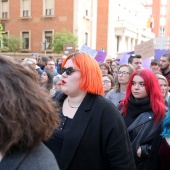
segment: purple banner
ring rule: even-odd
[[[166,53],[170,53],[170,50],[163,50],[155,49],[155,56],[150,57],[143,60],[142,59],[142,64],[143,68],[147,68],[150,69],[150,66],[151,60],[155,58],[156,59],[159,61],[161,56]],[[134,51],[130,51],[132,52],[124,53],[123,53],[121,58],[120,59],[120,64],[128,63],[128,59],[132,53],[133,55],[134,53]]]
[[[123,53],[121,58],[120,59],[119,63],[121,64],[125,64],[128,63],[128,59],[130,56],[131,55],[127,53]]]
[[[107,52],[98,51],[98,52],[95,58],[98,63],[103,63],[106,57],[107,53]]]
[[[156,49],[155,52],[155,56],[154,57],[155,59],[160,60],[160,58],[163,54],[168,53],[170,53],[170,50],[162,50]]]

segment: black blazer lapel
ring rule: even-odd
[[[95,95],[87,94],[85,98],[77,111],[70,127],[70,131],[64,140],[62,149],[59,161],[58,162],[60,166],[61,170],[66,170],[68,167],[72,159],[79,144],[83,135],[84,134],[90,120],[90,114],[89,110],[90,110],[95,97]]]

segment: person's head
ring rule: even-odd
[[[115,87],[116,87],[116,91],[120,92],[121,85],[127,85],[131,76],[134,71],[134,68],[129,64],[123,64],[119,66],[117,74],[118,75],[117,78],[118,76],[118,81]]]
[[[119,62],[117,61],[112,61],[111,67],[114,68],[112,67],[119,66]]]
[[[36,74],[37,78],[37,83],[38,81],[38,76],[39,78],[38,73],[36,70],[36,64],[34,63],[36,63],[35,59],[29,58],[25,58],[21,63],[26,69],[30,69],[31,70],[35,73],[33,74]]]
[[[44,66],[47,64],[48,58],[44,56],[42,56],[40,60],[40,64],[42,64]]]
[[[132,65],[135,69],[135,70],[142,69],[142,61],[141,57],[142,59],[141,55],[134,55],[134,54],[130,56],[128,60],[128,63]]]
[[[160,69],[159,65],[159,61],[155,59],[153,59],[152,61],[151,59],[150,67],[151,69],[154,73],[159,71]]]
[[[37,60],[36,61],[37,64],[38,60],[38,54],[33,53],[30,58]]]
[[[154,73],[150,70],[146,69],[142,69],[140,70],[136,70],[132,75],[129,81],[129,83],[127,87],[125,99],[121,102],[124,103],[123,114],[125,117],[127,109],[129,100],[131,95],[137,100],[142,100],[146,98],[149,98],[150,100],[150,105],[153,112],[154,113],[156,122],[164,115],[165,111],[165,105],[164,101],[158,80]]]
[[[102,75],[107,74],[111,74],[111,70],[110,66],[106,63],[103,63],[99,64],[99,65]]]
[[[52,102],[48,95],[41,91],[40,87],[37,83],[37,78],[33,72],[29,69],[27,69],[19,63],[5,56],[0,55],[0,102],[0,138],[0,151],[3,156],[5,155],[13,149],[31,149],[37,145],[42,141],[46,140],[50,137],[53,132],[54,128],[59,124],[58,117],[56,114],[56,109],[53,108]]]
[[[57,65],[61,65],[63,60],[62,59],[60,56],[58,59],[57,57],[56,64]]]
[[[75,53],[71,54],[63,61],[62,66],[62,85],[61,90],[68,95],[77,95],[83,92],[84,92],[101,95],[103,94],[103,92],[102,77],[100,69],[98,64],[96,60],[94,59],[89,55],[85,53],[79,52],[81,53]]]
[[[114,87],[114,81],[112,76],[108,74],[104,75],[102,75],[103,86],[105,95]]]
[[[61,63],[67,58],[66,54],[65,56],[64,54],[61,58]]]
[[[54,72],[53,72],[50,70],[45,70],[42,74],[40,80],[40,84],[42,85],[46,85],[46,89],[49,91],[52,87],[53,86],[53,82]]]
[[[31,65],[36,69],[36,63],[37,63],[35,59],[31,58],[25,58],[23,61],[23,65],[25,63],[26,64],[27,63]]]
[[[61,83],[62,79],[62,76],[58,74],[59,75],[54,76],[53,79],[53,86],[54,86],[56,90],[61,90],[62,81]]]
[[[114,60],[111,59],[106,59],[105,63],[107,63],[111,68],[112,62]]]
[[[160,74],[156,74],[156,76],[158,79],[159,84],[161,88],[162,94],[165,100],[167,101],[168,99],[168,89],[169,91],[168,86],[168,82],[166,78],[162,75]]]
[[[34,66],[31,64],[27,62],[22,62],[21,64],[27,69],[29,69],[33,71],[38,74]]]
[[[117,78],[117,74],[119,66],[115,66],[112,68],[113,78]]]
[[[55,64],[55,60],[54,57],[50,55],[49,57],[48,55],[48,59],[54,61]]]
[[[53,60],[48,59],[46,63],[46,67],[45,65],[46,70],[49,70],[54,71],[55,67],[55,64]]]
[[[165,54],[161,56],[160,61],[160,69],[163,71],[169,71],[170,69],[170,52],[169,54]]]

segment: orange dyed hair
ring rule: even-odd
[[[62,66],[63,68],[68,59],[71,59],[73,63],[80,71],[82,79],[82,81],[80,85],[80,89],[89,93],[101,95],[105,94],[104,93],[102,81],[102,76],[99,65],[98,65],[97,61],[88,54],[79,52],[81,53],[75,53],[71,54],[63,61]]]

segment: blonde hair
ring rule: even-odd
[[[158,80],[161,79],[165,81],[167,86],[168,86],[168,82],[166,78],[165,76],[164,78],[164,76],[160,74],[156,74],[156,78],[157,76]],[[167,90],[165,94],[165,101],[168,102],[169,95],[168,88],[167,89]]]
[[[127,67],[129,70],[129,75],[131,76],[134,71],[135,71],[134,67],[130,64],[123,64],[118,67],[118,71],[119,71],[121,67]],[[116,92],[120,92],[120,84],[117,79],[115,87]],[[129,77],[129,79],[130,79],[130,78]]]

